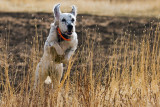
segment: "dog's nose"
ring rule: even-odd
[[[73,26],[71,25],[66,26],[68,27],[68,32],[71,32],[73,28]]]

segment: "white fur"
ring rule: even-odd
[[[72,7],[72,9],[71,13],[61,13],[60,9],[60,4],[59,4],[55,6],[53,10],[54,12],[54,16],[55,18],[54,23],[51,24],[51,28],[50,31],[49,36],[48,36],[44,46],[44,52],[40,62],[38,64],[36,69],[35,78],[35,88],[39,82],[43,83],[45,82],[47,83],[51,83],[51,82],[48,76],[49,76],[48,72],[50,69],[51,73],[50,75],[53,85],[57,85],[59,83],[63,73],[63,63],[67,63],[68,62],[70,58],[74,53],[77,48],[78,41],[77,39],[77,35],[75,31],[75,25],[77,12],[75,6]],[[70,36],[71,41],[66,41],[58,42],[57,33],[57,29],[56,31],[57,26],[59,27],[62,33],[66,33],[67,31],[67,25],[69,24],[73,25],[73,28],[72,33]],[[58,56],[62,56],[62,60],[59,61],[61,62],[55,62],[55,58]],[[62,22],[62,18],[66,20],[66,23]],[[55,51],[51,52],[51,48],[55,49],[53,50]],[[74,19],[75,21],[73,22],[70,20]],[[47,77],[47,81],[46,79]],[[54,56],[56,57],[53,57]]]

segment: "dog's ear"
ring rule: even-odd
[[[74,14],[72,15],[77,16],[77,8],[74,4],[72,7],[71,14]]]
[[[54,17],[57,19],[55,20],[59,20],[61,12],[60,9],[60,4],[56,4],[53,9],[54,15]]]

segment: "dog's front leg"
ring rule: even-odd
[[[75,45],[75,47],[67,49],[65,53],[65,56],[63,61],[61,61],[65,64],[67,64],[69,62],[70,58],[74,53],[77,47]]]
[[[48,48],[54,47],[58,55],[64,55],[64,53],[62,49],[59,44],[55,41],[49,42],[46,41],[45,46],[45,48],[50,47]]]

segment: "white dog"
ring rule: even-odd
[[[55,17],[54,23],[51,24],[51,28],[50,31],[49,36],[48,36],[44,46],[44,52],[40,62],[38,64],[36,69],[35,78],[35,88],[38,84],[42,84],[44,83],[49,84],[52,82],[54,87],[58,87],[57,86],[60,82],[63,72],[63,63],[67,63],[68,62],[70,58],[74,53],[77,48],[78,41],[77,39],[77,35],[75,31],[76,20],[77,10],[75,6],[72,6],[72,8],[71,13],[61,13],[60,8],[60,4],[58,4],[54,6],[53,10],[54,14],[54,19]]]

